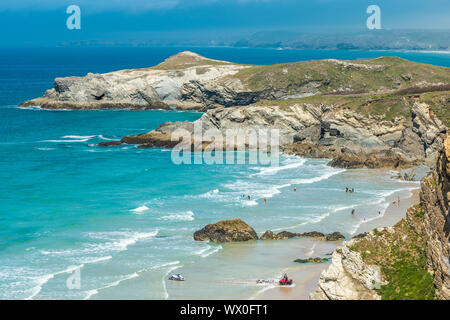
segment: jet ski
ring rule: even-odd
[[[185,280],[183,276],[180,274],[173,274],[175,275],[171,275],[169,278],[169,280],[178,281],[183,281]]]
[[[288,286],[293,284],[293,280],[288,278],[287,274],[286,273],[280,281],[279,279],[279,284],[283,286]]]

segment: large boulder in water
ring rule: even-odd
[[[210,224],[206,225],[203,229],[199,230],[194,233],[194,240],[199,241],[212,241],[217,243],[224,242],[233,242],[253,240],[258,240],[258,237],[254,229],[242,220],[237,218],[238,219],[220,221],[214,224]]]

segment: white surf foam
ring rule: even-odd
[[[133,279],[139,277],[138,273],[136,272],[133,273],[128,275],[123,276],[121,279],[120,279],[104,286],[100,288],[92,290],[87,291],[87,294],[84,300],[88,300],[89,299],[93,296],[99,293],[99,291],[104,290],[109,288],[118,286],[121,282]]]
[[[90,139],[94,137],[96,137],[96,135],[81,136],[79,135],[68,135],[60,137],[63,139]]]
[[[78,266],[71,266],[64,270],[58,272],[52,273],[36,278],[35,281],[37,285],[31,289],[32,293],[31,295],[24,299],[27,300],[33,300],[41,291],[43,286],[49,281],[56,276],[59,275],[67,273],[71,273],[77,269],[81,269],[84,265],[85,264],[82,264]]]
[[[209,249],[199,255],[203,258],[205,258],[223,249],[224,248],[220,245],[214,247],[210,247]]]
[[[129,210],[136,213],[141,213],[150,209],[148,207],[144,205],[145,206],[141,206],[134,209]]]
[[[37,150],[44,151],[48,151],[55,150],[55,148],[36,148]]]
[[[273,175],[281,171],[286,170],[298,168],[304,165],[306,161],[306,159],[299,158],[301,159],[296,159],[296,161],[295,162],[291,160],[290,163],[283,165],[279,166],[267,167],[257,168],[261,171],[260,172],[252,175],[252,176],[259,175]]]
[[[39,142],[56,143],[74,143],[85,142],[89,140],[89,138],[85,138],[83,139],[67,140],[45,140]]]
[[[166,220],[185,221],[191,221],[195,220],[194,216],[194,212],[190,211],[187,211],[187,212],[175,214],[165,215],[167,216],[163,216],[159,219]]]
[[[341,173],[347,171],[344,169],[340,169],[342,170],[334,170],[321,175],[322,176],[312,178],[304,179],[295,179],[291,180],[291,184],[310,184],[318,182],[324,180],[326,180],[333,176]]]

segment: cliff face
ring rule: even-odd
[[[310,295],[310,299],[330,299],[334,300],[347,299],[441,299],[446,300],[450,299],[450,259],[449,216],[450,139],[448,136],[444,141],[443,145],[438,154],[435,167],[431,175],[422,181],[420,199],[420,204],[410,208],[405,218],[391,228],[378,228],[364,236],[345,242],[343,246],[335,250],[330,267],[321,274],[317,290]]]
[[[436,297],[440,299],[450,299],[450,218],[449,214],[450,188],[450,136],[444,141],[444,148],[439,154],[434,172],[431,176],[424,179],[421,184],[422,190],[420,196],[425,215],[424,223],[425,231],[428,236],[427,241],[427,261],[429,266],[434,272],[434,282],[436,289]]]
[[[178,106],[182,105],[184,87],[187,83],[194,81],[200,84],[214,83],[216,79],[232,75],[247,66],[235,65],[227,62],[209,59],[200,56],[191,52],[183,52],[168,59],[159,65],[151,68],[123,70],[104,74],[94,74],[90,73],[84,77],[76,77],[56,78],[54,82],[54,88],[47,90],[43,96],[23,103],[22,107],[33,106],[39,106],[49,109],[57,109],[61,108],[72,109],[104,109],[113,108],[118,109],[122,108],[139,109],[169,109],[169,106]],[[191,104],[187,103],[183,106],[188,109]]]

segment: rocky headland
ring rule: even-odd
[[[243,65],[206,58],[191,52],[182,52],[154,67],[118,71],[105,74],[89,74],[84,77],[57,78],[53,89],[47,90],[43,97],[24,102],[22,107],[39,105],[44,108],[87,109],[116,108],[145,109],[192,109],[206,111],[197,122],[186,122],[165,123],[149,133],[125,137],[119,141],[106,142],[100,145],[108,147],[123,144],[137,144],[140,148],[161,147],[173,148],[179,141],[172,141],[172,134],[179,129],[183,129],[197,139],[202,139],[199,144],[200,152],[213,142],[210,138],[194,136],[195,123],[199,125],[202,134],[211,129],[221,132],[225,137],[227,130],[239,130],[245,132],[261,129],[277,129],[280,133],[279,147],[284,152],[308,157],[331,158],[330,166],[350,168],[403,168],[433,162],[450,118],[448,104],[450,100],[450,72],[448,68],[416,63],[393,57],[348,61],[332,59],[264,66]],[[234,141],[230,144],[222,146],[236,149],[240,147]],[[248,149],[253,147],[247,139],[244,147]]]

